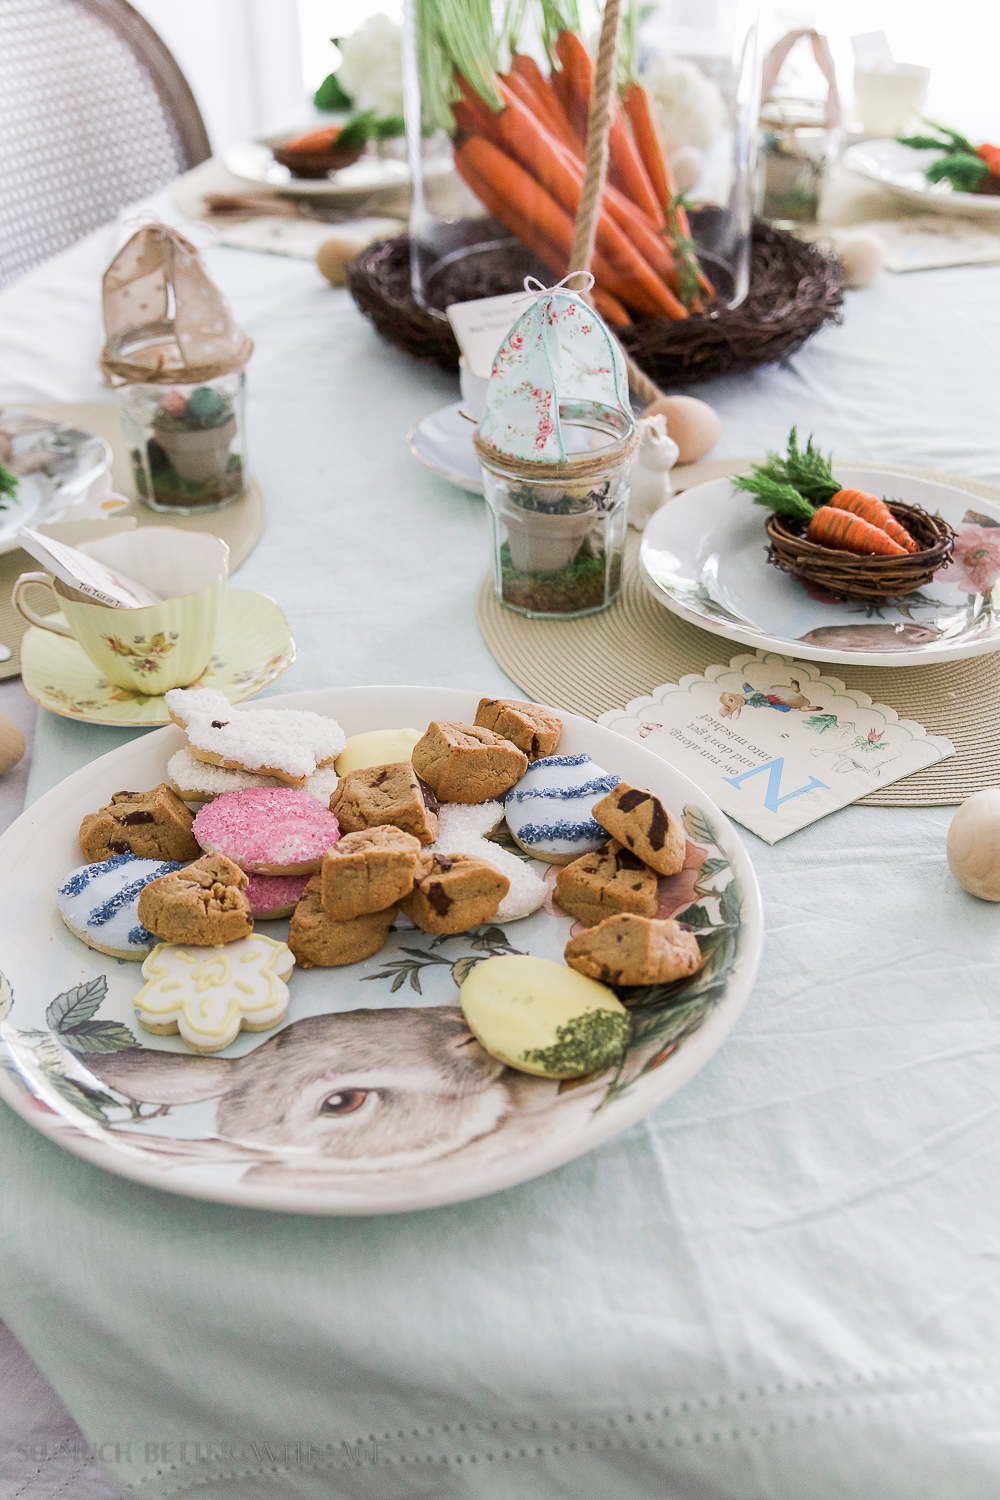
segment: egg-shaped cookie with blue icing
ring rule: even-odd
[[[138,915],[139,897],[151,882],[182,868],[178,862],[141,859],[130,853],[123,853],[99,862],[88,863],[73,871],[58,889],[57,906],[60,917],[71,932],[90,947],[111,957],[142,961],[159,940],[142,925]]]
[[[593,817],[593,807],[618,784],[621,778],[594,763],[587,754],[549,756],[534,762],[504,800],[505,817],[512,836],[522,849],[539,859],[554,864],[566,864],[607,843],[607,831]]]
[[[468,1026],[485,1050],[509,1066],[528,1073],[551,1078],[571,1078],[596,1073],[618,1061],[631,1036],[631,1018],[611,988],[549,959],[520,954],[496,956],[475,965],[460,987],[460,999]]]

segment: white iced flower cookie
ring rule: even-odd
[[[295,963],[287,944],[256,934],[213,949],[162,943],[157,945],[143,963],[142,974],[147,981],[133,1002],[138,1022],[145,1030],[162,1035],[177,1033],[190,1049],[201,1053],[219,1051],[233,1041],[241,1029],[257,1032],[273,1028],[285,1017],[290,999],[286,980]]]
[[[496,920],[502,922],[517,920],[527,916],[541,907],[547,890],[544,880],[520,858],[485,837],[503,820],[504,810],[500,802],[494,800],[476,804],[440,804],[437,838],[428,852],[448,855],[467,854],[484,860],[510,881],[510,888],[499,905]]]
[[[229,792],[260,786],[279,786],[285,784],[272,777],[243,771],[227,769],[198,759],[188,746],[172,755],[167,764],[167,775],[174,789],[184,802],[203,804]],[[340,779],[333,765],[326,765],[302,782],[301,790],[326,807]]]
[[[182,868],[177,862],[140,859],[129,852],[79,867],[66,877],[57,893],[57,910],[68,929],[91,948],[112,957],[136,961],[143,960],[158,941],[138,919],[138,902],[142,891],[151,881]]]
[[[282,709],[237,710],[221,692],[212,689],[170,689],[163,698],[172,720],[185,729],[194,758],[217,766],[259,774],[298,788],[321,767],[333,763],[346,745],[345,735],[335,720],[304,710]]]
[[[608,841],[609,834],[592,816],[593,806],[622,780],[618,775],[606,772],[585,754],[551,756],[534,762],[506,797],[503,810],[514,840],[527,852],[549,863],[564,864],[601,847]]]

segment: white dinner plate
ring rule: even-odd
[[[82,861],[77,836],[82,815],[105,804],[115,790],[150,788],[165,778],[168,757],[186,742],[181,729],[166,726],[99,758],[39,799],[0,840],[0,1095],[38,1131],[91,1162],[143,1183],[211,1200],[298,1212],[357,1214],[419,1209],[478,1196],[530,1179],[589,1150],[633,1123],[681,1088],[719,1047],[747,1000],[759,964],[763,932],[760,897],[750,860],[730,822],[694,784],[649,750],[582,718],[566,715],[560,753],[588,753],[604,768],[653,791],[683,820],[689,842],[685,869],[660,886],[660,915],[673,915],[696,931],[707,961],[694,978],[664,987],[633,1009],[633,1040],[620,1067],[566,1085],[504,1069],[474,1043],[460,1012],[457,983],[478,959],[516,950],[561,960],[572,919],[545,909],[517,922],[494,922],[457,937],[433,938],[413,928],[393,932],[379,955],[347,968],[293,970],[288,1017],[275,1034],[242,1034],[222,1053],[206,1057],[189,1053],[177,1037],[148,1035],[136,1023],[132,1001],[142,982],[139,965],[105,957],[70,935],[55,911],[56,889]],[[346,734],[407,725],[422,729],[434,718],[472,722],[479,694],[444,688],[364,687],[322,690],[269,698],[259,706],[307,709],[335,716]],[[288,923],[259,923],[264,934],[283,939]]]
[[[319,179],[295,178],[287,167],[276,161],[267,141],[244,141],[236,144],[223,151],[223,163],[233,175],[247,181],[299,197],[316,199],[333,204],[396,191],[410,184],[410,170],[405,160],[393,155],[380,156],[367,152],[352,164]],[[424,180],[441,178],[453,172],[451,157],[443,155],[423,162]],[[288,137],[274,138],[274,145]]]
[[[878,183],[904,199],[921,204],[927,211],[979,215],[994,215],[1000,212],[1000,195],[961,192],[953,188],[949,182],[929,183],[924,175],[924,169],[945,154],[940,151],[915,149],[890,138],[862,141],[847,148],[842,157],[843,165],[853,172]]]
[[[0,408],[0,462],[18,477],[17,493],[0,508],[0,556],[17,549],[17,532],[23,527],[72,518],[74,506],[85,502],[96,479],[110,472],[112,457],[109,445],[100,437],[12,406]]]
[[[743,643],[819,661],[892,667],[952,660],[1000,650],[1000,597],[993,601],[993,584],[1000,576],[1000,506],[962,490],[913,476],[834,465],[839,483],[939,513],[959,533],[955,559],[967,556],[974,576],[956,563],[949,582],[940,574],[921,590],[885,607],[853,601],[840,602],[767,562],[766,509],[722,478],[686,490],[655,513],[643,532],[640,554],[641,573],[647,589],[673,612],[706,630]]]

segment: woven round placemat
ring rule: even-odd
[[[576,621],[530,620],[500,605],[488,574],[477,598],[480,630],[493,656],[520,689],[538,701],[595,719],[664,683],[677,682],[684,674],[701,672],[751,648],[700,629],[674,615],[647,592],[641,580],[638,563],[639,537],[630,531],[622,592],[608,611]],[[900,717],[917,721],[930,733],[947,736],[955,745],[956,755],[859,799],[864,803],[891,806],[953,806],[984,787],[1000,785],[1000,652],[959,661],[901,668],[852,666],[818,663],[821,669],[894,709]],[[1000,486],[911,466],[885,464],[878,467],[954,485],[977,497],[1000,501]],[[746,467],[746,462],[735,460],[691,467],[683,487]]]

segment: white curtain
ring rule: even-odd
[[[236,141],[285,126],[296,127],[308,114],[303,69],[298,0],[131,0],[165,40],[185,74],[203,114],[213,148],[217,153]]]

